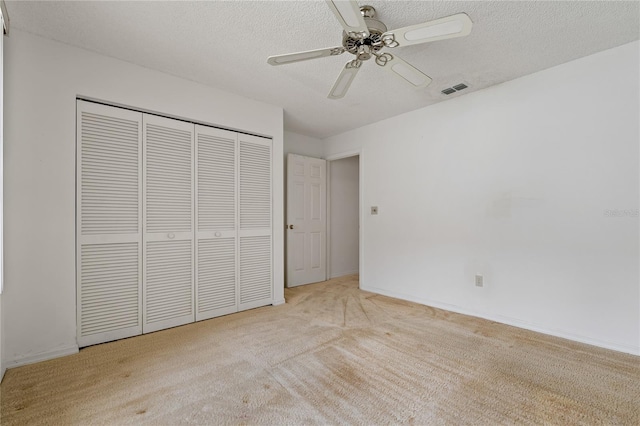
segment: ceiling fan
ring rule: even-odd
[[[395,73],[415,88],[423,88],[429,85],[432,79],[422,72],[396,55],[387,52],[381,53],[382,48],[393,48],[465,36],[471,32],[472,22],[465,12],[427,22],[390,31],[384,24],[375,18],[375,9],[371,6],[359,6],[356,1],[327,0],[328,5],[344,29],[342,46],[273,56],[269,57],[267,62],[272,65],[281,65],[318,58],[339,55],[345,52],[352,53],[356,57],[346,64],[328,95],[329,99],[338,99],[344,97],[363,62],[374,57],[376,64]]]

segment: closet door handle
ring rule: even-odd
[[[217,237],[221,237],[222,233],[221,235],[221,232],[215,232],[214,236]]]
[[[173,233],[168,233],[167,236],[169,239],[173,239],[175,238],[175,234]]]

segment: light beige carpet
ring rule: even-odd
[[[287,305],[262,308],[146,335],[83,349],[80,354],[9,370],[1,387],[1,425],[74,424],[345,424],[611,424],[640,425],[640,358],[360,291],[356,276],[344,278],[286,290]]]

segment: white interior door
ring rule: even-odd
[[[77,231],[77,338],[80,347],[136,335],[142,333],[142,207],[140,201],[142,197],[142,175],[140,165],[142,157],[142,113],[87,102],[77,101]]]
[[[196,320],[202,320],[238,311],[237,272],[237,190],[237,146],[238,134],[231,131],[196,125],[196,251]]]
[[[143,135],[144,147],[143,162],[144,190],[144,233],[143,304],[144,310],[143,333],[194,322],[194,211],[193,204],[194,124],[146,114],[143,119]]]
[[[287,287],[323,281],[326,279],[326,160],[292,154],[288,154],[287,159]]]

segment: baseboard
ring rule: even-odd
[[[280,299],[282,300],[275,301],[271,304],[274,306],[276,306],[281,305],[286,303],[285,299]]]
[[[332,273],[329,279],[338,278],[345,276],[357,274],[360,272],[356,269],[357,270],[353,270],[344,272]]]
[[[74,354],[79,352],[79,347],[76,345],[72,345],[70,346],[64,347],[49,351],[27,356],[10,361],[6,363],[5,368],[8,369],[22,366],[35,363],[49,360],[60,357]]]
[[[520,328],[570,340],[633,355],[640,356],[640,347],[595,339],[559,329],[553,329],[518,319],[505,316],[485,313],[464,308],[459,306],[404,294],[373,287],[363,287],[361,282],[361,289],[367,291],[382,295],[417,303],[457,313],[476,317]]]
[[[1,383],[4,377],[6,370],[6,369],[3,365],[0,369],[0,383]]]

